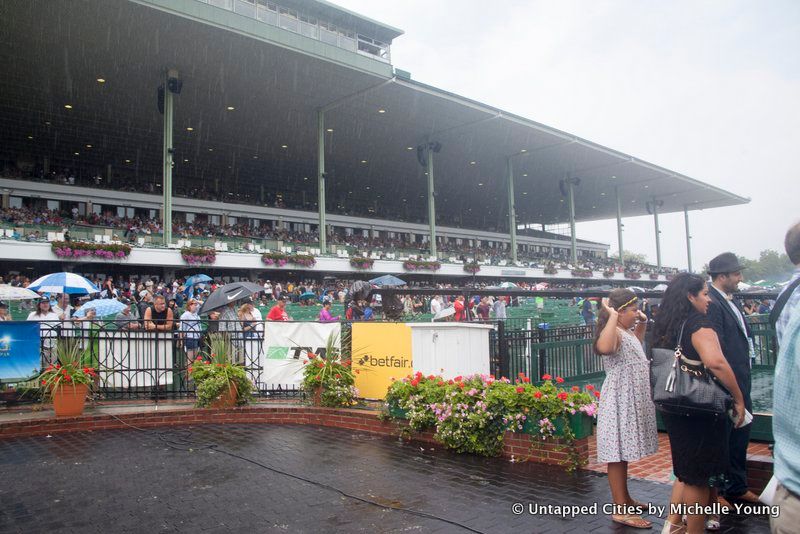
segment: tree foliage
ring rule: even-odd
[[[773,250],[762,250],[758,259],[749,259],[743,256],[736,255],[741,265],[745,267],[743,273],[745,281],[750,284],[763,280],[774,283],[777,282],[782,282],[788,279],[795,268],[786,254]],[[703,266],[703,272],[707,272],[708,268],[708,264]]]

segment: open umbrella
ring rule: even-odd
[[[25,288],[12,286],[7,284],[0,284],[0,301],[23,300],[31,300],[40,298],[38,294],[35,292]]]
[[[512,282],[503,282],[500,284],[500,288],[507,289],[514,289],[519,287],[518,285]]]
[[[225,307],[230,303],[248,299],[251,295],[259,293],[264,291],[263,286],[249,282],[234,282],[220,287],[208,296],[198,314],[206,314],[213,310]]]
[[[184,285],[187,287],[197,284],[208,282],[212,281],[212,278],[204,274],[197,274],[187,278]]]
[[[126,305],[115,299],[95,299],[84,304],[73,314],[77,317],[83,317],[89,309],[95,309],[98,317],[104,317],[110,315],[115,315],[124,309]]]
[[[454,315],[455,311],[454,307],[450,306],[451,307],[444,308],[437,312],[431,320],[434,321],[446,318]]]
[[[390,286],[388,287],[397,286],[401,286],[406,285],[406,282],[392,275],[385,275],[380,277],[373,279],[369,281],[370,283],[380,287],[383,286]]]
[[[36,280],[28,286],[28,289],[39,292],[54,293],[83,294],[98,293],[99,289],[87,279],[75,273],[61,272],[43,276]]]
[[[369,283],[364,281],[355,281],[349,289],[349,299],[355,301],[366,300],[370,293],[372,289]]]
[[[302,300],[312,299],[316,299],[317,295],[313,292],[308,291],[300,295],[299,299]]]

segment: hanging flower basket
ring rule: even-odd
[[[291,263],[305,267],[313,267],[316,263],[314,256],[306,254],[295,254],[290,257],[289,260]]]
[[[403,268],[410,271],[425,270],[436,271],[441,268],[441,263],[437,261],[407,260],[403,262]]]
[[[628,279],[637,280],[641,278],[641,273],[632,271],[630,271],[624,273],[624,277]]]
[[[650,273],[649,275],[649,279],[652,280],[657,280],[659,279],[659,275],[656,273]]]
[[[476,262],[469,262],[464,264],[463,268],[465,272],[467,272],[471,274],[475,274],[481,270],[481,269],[480,265]]]
[[[207,265],[214,264],[216,259],[216,251],[210,248],[196,247],[183,247],[180,252],[184,261],[191,265]]]
[[[51,249],[56,256],[60,258],[78,258],[87,257],[104,259],[109,260],[117,260],[126,258],[130,255],[131,247],[126,244],[103,244],[83,242],[75,242],[55,241],[51,243]]]
[[[363,257],[351,257],[350,260],[350,265],[355,268],[364,270],[373,268],[374,260],[375,259]]]
[[[672,281],[675,277],[675,275],[673,274],[667,274],[665,277],[667,281]]]
[[[585,278],[589,278],[593,277],[593,271],[592,271],[588,269],[573,269],[570,274],[574,277]]]
[[[613,271],[604,271],[603,273],[603,277],[606,278],[612,278],[615,276],[615,272]]]
[[[261,260],[265,265],[269,266],[273,266],[282,267],[289,262],[290,256],[283,253],[273,252],[262,254]]]
[[[554,275],[558,274],[558,270],[554,267],[550,266],[546,267],[543,269],[545,275]]]

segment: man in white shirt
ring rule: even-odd
[[[442,304],[441,300],[439,296],[434,296],[431,301],[430,305],[430,309],[431,313],[435,315],[441,311],[442,309]]]

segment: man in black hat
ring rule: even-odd
[[[738,384],[744,396],[746,409],[752,414],[751,385],[751,334],[743,313],[732,297],[742,279],[743,268],[734,253],[725,252],[712,259],[709,263],[708,273],[711,277],[712,283],[709,289],[710,304],[707,315],[718,336],[722,351],[734,373]],[[722,492],[725,499],[749,502],[758,502],[757,496],[748,490],[746,466],[746,458],[751,426],[747,425],[737,429],[731,429],[729,445],[730,465]]]

